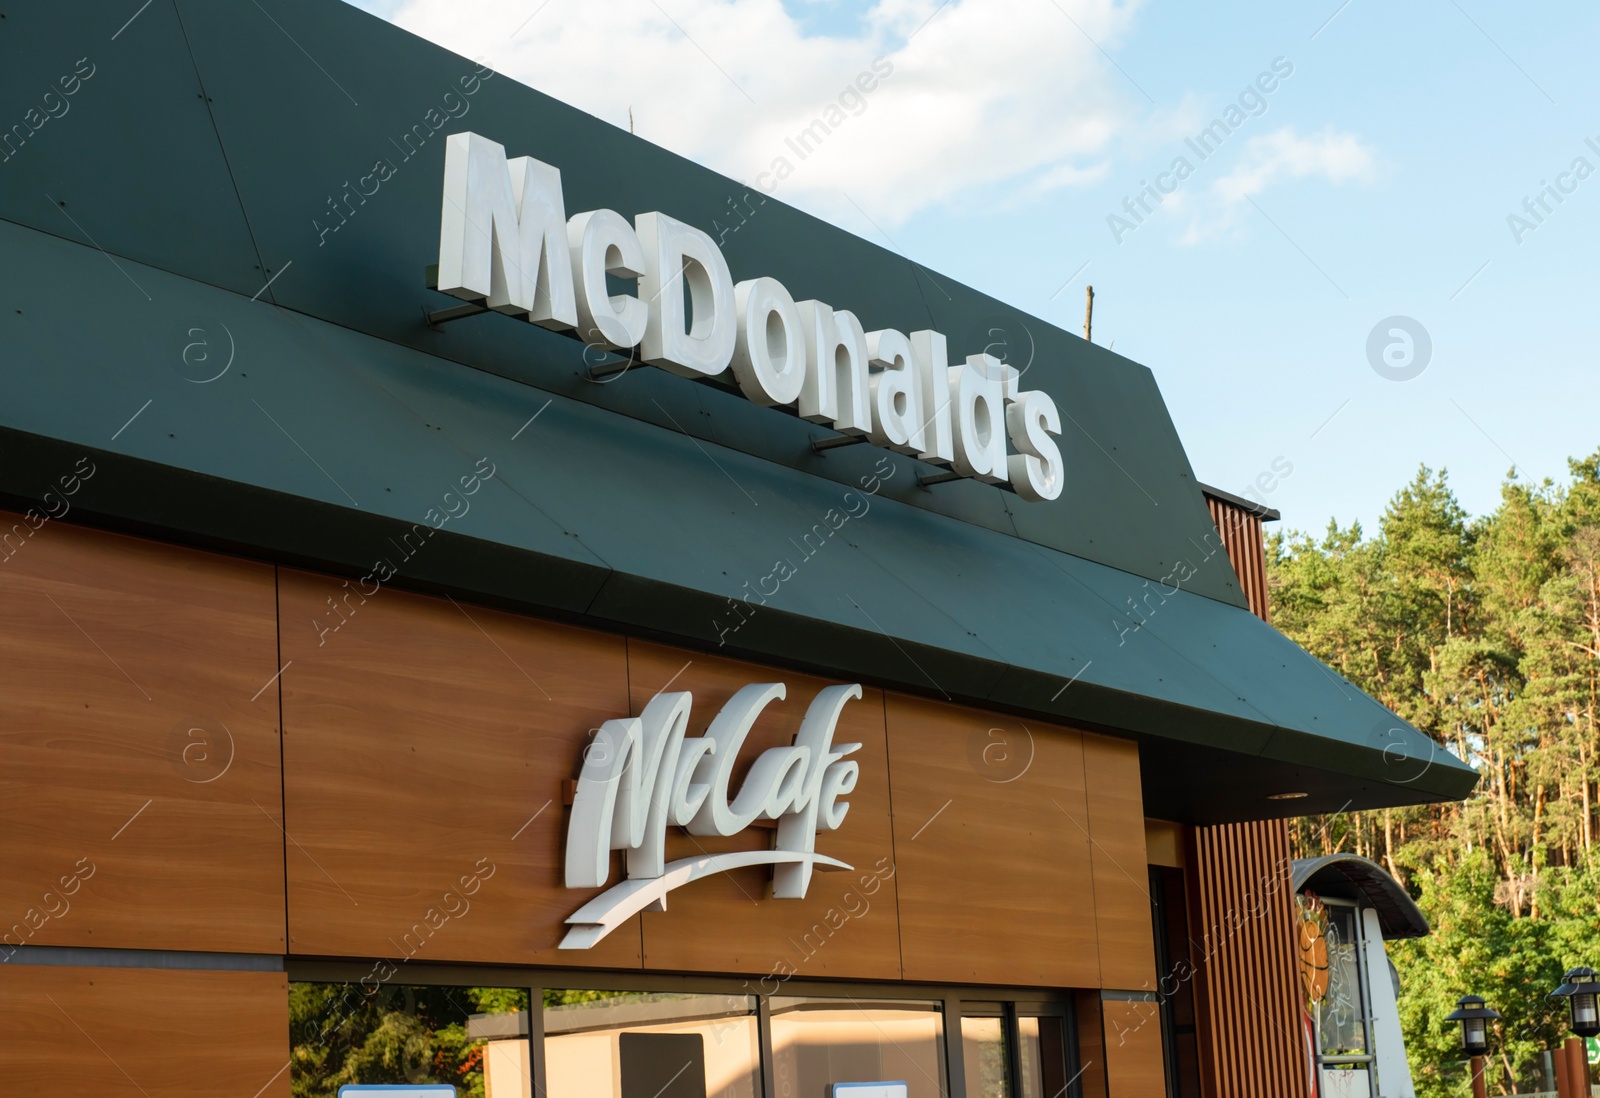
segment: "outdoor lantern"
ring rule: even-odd
[[[1565,982],[1552,993],[1550,997],[1563,997],[1568,1000],[1571,1017],[1571,1029],[1576,1035],[1587,1038],[1600,1035],[1600,983],[1600,975],[1592,968],[1581,966],[1569,970],[1563,977]]]
[[[1461,1048],[1468,1057],[1485,1056],[1489,1053],[1487,1021],[1501,1017],[1498,1011],[1486,1007],[1484,998],[1473,995],[1467,995],[1458,1000],[1458,1009],[1447,1016],[1444,1020],[1461,1022]]]

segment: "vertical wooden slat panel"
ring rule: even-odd
[[[1195,976],[1203,1073],[1209,1098],[1253,1098],[1267,1094],[1300,1097],[1306,1093],[1296,976],[1287,825],[1281,819],[1194,829],[1191,887],[1195,895],[1193,937],[1201,946]],[[1252,612],[1267,621],[1269,614],[1261,515],[1234,503],[1208,495],[1206,501]]]
[[[1252,611],[1264,620],[1269,620],[1268,597],[1261,516],[1244,508],[1208,495],[1206,501],[1211,515],[1221,535],[1223,543]]]
[[[1195,983],[1202,1010],[1201,1040],[1211,1096],[1218,1098],[1252,1098],[1264,1094],[1303,1096],[1305,1091],[1294,966],[1293,919],[1286,824],[1279,820],[1196,828],[1194,865],[1198,923],[1190,933],[1201,946]]]

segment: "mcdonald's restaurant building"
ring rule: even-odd
[[[6,11],[0,149],[0,287],[0,1076],[19,1092],[117,1096],[528,1095],[1098,1098],[1307,1095],[1284,816],[1462,798],[1475,775],[1268,625],[1258,508],[1198,484],[1149,370],[334,1],[91,0]]]

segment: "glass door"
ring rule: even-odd
[[[1370,1017],[1367,992],[1370,975],[1367,971],[1357,908],[1351,903],[1324,898],[1327,914],[1326,942],[1328,962],[1328,990],[1316,1010],[1319,1079],[1323,1098],[1372,1098],[1374,1093]]]
[[[1068,1075],[1069,1052],[1065,1014],[1058,1008],[1041,1004],[963,1001],[960,1021],[966,1098],[1067,1098],[1076,1079]]]
[[[760,1070],[760,1038],[755,1000],[751,996],[684,993],[544,989],[544,1055],[548,1098],[591,1098],[595,1095],[617,1095],[621,1098],[761,1098]]]

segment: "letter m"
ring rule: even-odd
[[[664,850],[669,804],[673,799],[680,751],[690,715],[691,694],[671,692],[652,699],[639,717],[605,721],[586,750],[569,821],[564,880],[567,888],[601,887],[609,877],[610,850],[624,849],[629,878],[656,878],[664,872]]]
[[[438,289],[468,301],[481,301],[499,312],[526,316],[537,325],[557,330],[575,328],[577,317],[568,250],[565,212],[559,170],[527,156],[507,161],[504,146],[468,131],[447,137],[441,222]]]

